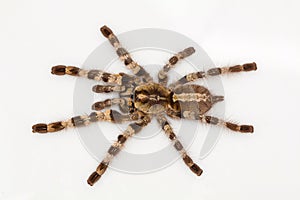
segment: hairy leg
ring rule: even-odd
[[[107,110],[103,112],[93,112],[88,115],[84,115],[73,117],[70,119],[63,121],[54,122],[49,124],[40,123],[32,126],[32,132],[35,133],[42,133],[42,134],[50,132],[56,132],[67,128],[85,126],[89,125],[91,122],[106,121],[117,123],[120,123],[128,121],[137,120],[138,118],[137,113],[127,114],[122,114],[117,111],[113,110]]]
[[[107,168],[113,157],[117,155],[120,151],[127,139],[141,131],[141,129],[147,125],[151,120],[150,116],[146,115],[147,116],[142,116],[137,122],[130,124],[124,132],[118,136],[118,138],[116,142],[112,144],[113,145],[109,148],[106,156],[98,166],[95,172],[92,173],[89,177],[87,181],[89,185],[93,186],[100,178],[103,175]]]
[[[107,100],[97,102],[92,105],[92,110],[96,110],[98,111],[104,109],[106,107],[111,107],[113,105],[128,106],[132,106],[132,99],[130,98],[114,98],[110,99],[105,99]],[[131,102],[130,105],[128,104],[129,100]]]
[[[162,128],[169,138],[173,143],[176,150],[181,154],[182,158],[185,163],[190,169],[190,170],[198,176],[200,176],[201,175],[203,171],[202,170],[198,165],[194,163],[192,159],[188,156],[186,151],[183,147],[183,146],[176,136],[171,126],[164,115],[158,115],[157,117],[157,121],[158,121]]]
[[[171,68],[173,68],[178,61],[187,57],[191,55],[195,52],[195,49],[192,47],[190,47],[183,50],[184,51],[179,52],[175,55],[171,57],[166,65],[159,71],[158,75],[159,83],[160,83],[165,86],[167,85],[168,77],[167,73],[168,73]]]
[[[90,70],[78,68],[79,67],[60,65],[59,65],[52,67],[51,73],[57,75],[70,75],[72,76],[83,77],[97,81],[102,81],[107,83],[111,83],[119,85],[126,85],[134,83],[138,83],[140,81],[135,77],[124,73],[114,74],[108,73],[101,70],[94,69]]]
[[[214,68],[210,69],[206,72],[203,71],[195,72],[188,74],[181,78],[177,81],[169,85],[169,87],[174,88],[178,85],[180,85],[197,80],[197,79],[204,78],[211,76],[215,76],[223,74],[232,73],[254,71],[257,69],[256,63],[252,62],[254,63],[249,63],[241,65],[232,66],[230,67]]]
[[[191,111],[183,111],[182,113],[178,112],[174,112],[170,110],[167,113],[170,117],[179,119],[180,118],[194,120],[199,120],[200,122],[209,124],[221,126],[229,129],[236,132],[247,133],[253,133],[254,131],[254,127],[251,125],[240,125],[229,122],[212,116],[195,114],[195,112]]]
[[[113,85],[96,85],[94,86],[93,86],[92,90],[94,91],[92,92],[99,93],[104,93],[117,92],[121,92],[125,91],[126,87],[125,86]]]
[[[111,29],[106,26],[102,26],[100,30],[104,37],[106,37],[115,49],[119,57],[129,69],[131,69],[134,74],[140,77],[145,81],[143,82],[151,82],[154,80],[153,79],[150,75],[145,69],[132,59],[128,51],[124,48],[122,46],[115,34],[113,33]]]

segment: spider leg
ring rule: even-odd
[[[167,112],[168,116],[169,116],[173,118],[181,118],[193,120],[199,120],[200,122],[209,124],[221,126],[229,129],[233,131],[244,133],[253,133],[254,131],[254,127],[251,125],[240,125],[229,122],[212,116],[195,114],[195,112],[191,111],[185,111],[181,114],[180,112],[174,112],[170,110]]]
[[[123,111],[121,112],[126,113],[131,112],[129,113],[135,112],[135,109],[133,99],[134,87],[136,86],[132,85],[126,85],[125,87],[125,91],[119,93],[120,98],[124,98],[125,100],[125,104],[119,104],[120,111]]]
[[[86,126],[90,124],[91,122],[106,121],[117,123],[120,123],[128,121],[137,120],[137,113],[127,114],[122,114],[115,110],[107,110],[103,112],[93,112],[88,115],[75,116],[70,119],[63,121],[54,122],[49,124],[40,123],[32,126],[32,132],[35,133],[41,133],[56,132],[62,130],[66,128],[75,127]]]
[[[111,107],[113,105],[122,105],[122,106],[126,104],[126,102],[131,101],[133,101],[129,98],[130,99],[120,98],[113,98],[111,99],[105,99],[107,100],[97,102],[92,105],[92,110],[96,110],[98,111],[104,109],[106,107]]]
[[[105,107],[109,107],[113,105],[118,104],[121,112],[126,113],[130,112],[131,113],[135,111],[134,106],[132,98],[133,91],[134,89],[134,85],[124,85],[120,86],[106,85],[96,85],[93,87],[93,91],[97,93],[106,92],[106,93],[111,92],[118,92],[120,98],[107,99],[103,101],[97,102],[92,105],[92,109],[95,110],[101,110],[105,108]]]
[[[198,79],[207,77],[211,76],[215,76],[223,74],[231,73],[242,72],[255,71],[257,68],[256,63],[252,62],[254,63],[247,63],[242,65],[238,65],[229,67],[213,68],[210,69],[206,72],[202,71],[196,72],[191,73],[184,76],[177,81],[169,85],[170,88],[174,88],[178,85],[180,85],[197,80]]]
[[[68,75],[80,77],[84,77],[93,80],[98,81],[102,81],[107,83],[111,83],[119,85],[124,85],[133,83],[137,83],[140,81],[135,77],[124,73],[114,74],[108,73],[101,70],[94,69],[90,70],[78,68],[79,67],[61,65],[57,65],[52,67],[51,73],[57,75]]]
[[[153,82],[153,79],[147,71],[141,66],[131,58],[131,56],[128,51],[124,48],[122,46],[115,34],[113,33],[111,29],[106,26],[104,26],[100,28],[100,30],[104,37],[106,37],[115,49],[117,54],[127,67],[127,68],[131,69],[134,74],[142,78],[144,82]]]
[[[251,125],[240,125],[236,124],[220,119],[217,118],[212,116],[203,115],[199,115],[199,120],[204,123],[208,123],[209,124],[222,126],[229,129],[233,131],[244,133],[253,133],[254,131],[254,127]]]
[[[141,131],[141,129],[147,125],[149,122],[150,124],[151,119],[149,115],[146,115],[141,117],[137,122],[129,124],[127,128],[123,133],[119,135],[116,142],[112,144],[110,148],[109,148],[106,156],[98,166],[95,172],[92,173],[89,177],[87,181],[89,185],[93,186],[100,178],[103,175],[107,168],[113,157],[116,156],[124,145],[124,144],[127,140],[127,139]]]
[[[92,90],[96,93],[103,93],[118,92],[124,92],[126,88],[125,86],[113,85],[97,85],[93,86]]]
[[[173,143],[176,150],[181,154],[182,158],[185,163],[190,169],[190,170],[198,176],[200,176],[201,175],[203,171],[198,165],[194,163],[192,159],[188,156],[186,151],[183,147],[183,146],[176,136],[171,126],[164,115],[158,115],[157,117],[157,121],[158,121],[162,128],[169,138]]]
[[[191,55],[195,52],[195,49],[192,47],[191,47],[184,49],[185,50],[179,52],[175,55],[171,57],[166,65],[164,65],[163,69],[160,70],[158,74],[159,83],[160,83],[165,86],[167,85],[168,77],[168,75],[167,74],[170,69],[174,67],[174,66],[178,61],[187,57]]]

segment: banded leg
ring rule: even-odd
[[[42,134],[50,132],[56,132],[67,128],[85,126],[89,125],[91,122],[106,121],[117,123],[121,123],[127,121],[137,120],[139,118],[138,117],[137,113],[127,114],[122,114],[117,111],[113,110],[107,110],[103,112],[93,112],[88,115],[77,116],[67,120],[63,121],[54,122],[49,124],[40,123],[32,126],[32,132],[35,133],[42,133]]]
[[[120,98],[107,99],[103,101],[97,102],[92,105],[92,110],[99,110],[97,111],[104,109],[105,107],[109,107],[113,105],[119,105],[120,110],[124,113],[129,113],[127,112],[133,113],[135,110],[133,101],[131,97],[132,93],[133,87],[119,86],[107,86],[97,85],[93,87],[93,91],[97,93],[106,92],[106,93],[111,92],[119,92]]]
[[[141,66],[136,62],[132,59],[128,51],[124,48],[122,46],[115,34],[113,33],[111,29],[106,26],[102,26],[100,30],[104,37],[106,37],[115,49],[117,54],[127,67],[132,70],[134,74],[142,78],[144,82],[153,82],[153,80],[149,73]]]
[[[174,88],[178,85],[179,85],[194,81],[198,79],[207,77],[211,76],[215,76],[223,74],[241,72],[245,72],[258,70],[257,69],[256,63],[252,62],[254,63],[248,63],[241,65],[237,65],[229,67],[215,68],[210,69],[206,72],[203,71],[195,72],[188,74],[181,78],[177,81],[169,85],[169,87]]]
[[[97,102],[92,105],[92,110],[96,110],[98,111],[104,109],[106,107],[111,107],[113,105],[117,105],[124,106],[128,101],[132,101],[132,99],[128,98],[127,99],[123,98],[114,98],[110,99],[105,99],[107,100]]]
[[[198,120],[201,122],[209,124],[221,126],[229,129],[233,131],[244,133],[253,133],[254,131],[254,127],[251,125],[240,125],[236,124],[211,116],[195,114],[195,112],[191,111],[185,111],[181,114],[180,112],[173,112],[169,110],[167,113],[168,115],[169,116],[173,118],[181,118],[193,120]]]
[[[244,133],[253,133],[254,131],[254,127],[251,125],[240,125],[225,121],[221,119],[215,118],[217,117],[201,115],[200,114],[199,119],[201,122],[210,124],[222,126],[227,128],[233,131]]]
[[[108,107],[113,104],[119,104],[120,110],[124,113],[128,113],[128,112],[132,113],[135,111],[134,104],[132,98],[134,87],[133,85],[118,86],[106,85],[97,85],[93,87],[93,91],[97,93],[106,92],[119,92],[119,95],[121,100],[116,99],[113,101],[117,101],[116,103],[112,102],[108,99],[103,102],[99,102],[95,103],[92,107],[93,110],[100,110],[104,108],[104,107]]]
[[[92,69],[92,70],[83,69],[76,67],[72,66],[59,65],[52,67],[51,73],[57,75],[69,75],[74,76],[83,77],[97,81],[102,81],[107,83],[111,83],[119,85],[124,85],[131,84],[135,82],[139,82],[139,80],[133,76],[124,73],[114,74],[108,73],[101,70]]]
[[[159,115],[158,117],[157,115],[157,120],[166,134],[173,143],[176,150],[181,154],[182,158],[185,163],[190,169],[190,170],[198,176],[199,176],[202,174],[203,170],[195,163],[193,161],[187,154],[186,150],[183,147],[183,146],[174,133],[172,128],[166,118],[165,116]]]
[[[113,85],[95,85],[94,87],[93,85],[92,91],[96,93],[103,93],[118,92],[124,92],[126,88],[125,86]]]
[[[183,50],[184,51],[179,52],[175,55],[171,57],[166,65],[159,71],[158,75],[159,83],[163,84],[165,86],[167,85],[168,77],[168,75],[167,74],[170,69],[174,67],[174,66],[178,61],[187,57],[191,55],[195,52],[195,49],[192,47],[190,47]]]
[[[89,177],[87,181],[88,184],[92,186],[97,182],[104,173],[106,170],[113,157],[117,155],[120,151],[127,139],[141,131],[141,129],[147,125],[151,120],[150,116],[146,115],[141,118],[141,119],[134,123],[130,124],[124,132],[124,133],[119,135],[116,142],[112,144],[113,145],[109,148],[106,156],[98,166],[96,169],[96,171],[92,173]]]

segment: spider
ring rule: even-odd
[[[199,176],[202,174],[202,170],[191,158],[186,151],[174,132],[166,116],[176,119],[180,119],[197,120],[204,123],[222,126],[231,130],[243,133],[252,133],[255,129],[250,125],[238,125],[206,114],[216,102],[225,100],[223,96],[218,96],[214,95],[205,87],[195,84],[186,84],[196,80],[229,73],[256,71],[256,63],[250,63],[228,67],[212,68],[205,72],[201,71],[190,73],[168,85],[168,71],[172,69],[180,60],[192,55],[196,50],[192,47],[186,48],[171,57],[158,74],[158,83],[154,82],[153,79],[145,69],[132,59],[127,50],[123,47],[114,33],[106,25],[100,28],[101,33],[106,37],[114,48],[121,61],[132,71],[134,75],[122,73],[114,74],[95,69],[91,70],[82,69],[74,66],[69,66],[59,65],[52,67],[51,73],[57,75],[68,75],[87,78],[108,83],[107,85],[96,85],[91,89],[97,93],[106,93],[115,92],[119,94],[119,97],[97,102],[92,105],[93,112],[88,115],[76,116],[64,121],[60,121],[48,124],[40,123],[32,126],[33,133],[46,133],[59,131],[66,128],[73,127],[86,126],[93,122],[106,121],[116,123],[131,122],[123,133],[118,135],[117,139],[108,150],[107,154],[97,168],[88,178],[87,183],[91,186],[100,179],[106,170],[113,157],[116,156],[129,138],[138,133],[155,118],[175,148],[180,154],[184,162],[192,172]],[[112,109],[102,110],[118,104],[121,112]]]

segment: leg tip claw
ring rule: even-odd
[[[203,172],[203,171],[198,165],[194,163],[190,168],[192,172],[193,172],[198,176],[200,176]]]
[[[254,127],[250,125],[241,125],[240,128],[240,132],[245,133],[253,133],[254,131]]]
[[[244,72],[245,71],[256,71],[257,70],[257,66],[255,62],[251,63],[248,63],[243,65]]]
[[[47,133],[48,132],[47,129],[47,124],[45,124],[39,123],[41,124],[36,124],[32,126],[32,132],[35,133]]]
[[[111,35],[113,33],[112,30],[105,25],[101,27],[100,30],[104,37],[108,38],[110,34]]]
[[[55,75],[65,75],[66,71],[66,66],[62,65],[56,65],[58,66],[53,66],[51,70],[51,73]]]
[[[100,176],[97,172],[93,172],[89,177],[87,181],[87,183],[91,186],[92,186],[100,179],[101,175]]]

